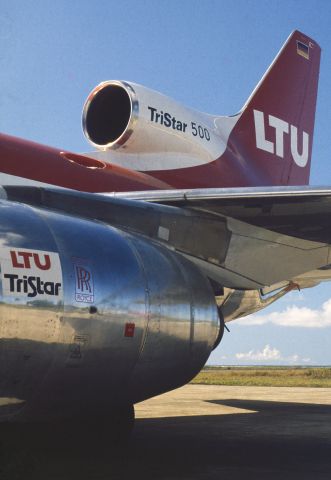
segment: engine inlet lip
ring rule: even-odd
[[[138,119],[139,115],[139,103],[134,88],[128,83],[124,81],[111,80],[100,83],[89,95],[83,107],[82,124],[84,135],[93,146],[99,149],[106,150],[110,149],[115,150],[122,147],[128,140],[131,136],[134,130],[134,126]],[[102,90],[109,85],[117,86],[123,88],[126,92],[130,101],[130,114],[128,122],[124,130],[120,136],[113,141],[102,144],[94,142],[89,135],[87,128],[87,116],[89,108],[95,96]]]

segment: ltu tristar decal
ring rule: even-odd
[[[57,301],[62,299],[62,274],[59,256],[57,253],[37,250],[31,250],[13,247],[0,247],[1,263],[1,271],[3,295],[28,297],[32,299]]]

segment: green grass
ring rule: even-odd
[[[331,388],[331,367],[310,367],[312,368],[300,367],[295,368],[287,367],[206,367],[192,380],[191,384],[222,385],[245,386],[273,386],[296,387],[326,387]]]

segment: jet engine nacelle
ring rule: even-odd
[[[0,334],[0,396],[7,400],[0,402],[0,416],[20,412],[26,416],[45,416],[101,415],[117,405],[129,405],[186,383],[200,370],[205,363],[216,341],[219,329],[219,321],[213,292],[208,281],[193,264],[184,258],[159,245],[104,224],[1,200],[0,217],[1,231],[0,255],[1,271]]]
[[[229,130],[234,126],[234,121],[229,117],[224,117],[222,132],[219,127],[219,117],[214,116],[192,110],[161,94],[137,84],[120,81],[106,81],[97,86],[89,95],[84,106],[82,120],[84,133],[89,142],[98,149],[109,153],[95,156],[100,159],[116,162],[116,154],[132,155],[134,159],[134,168],[139,169],[139,161],[136,157],[140,155],[141,168],[145,170],[160,168],[162,162],[175,169],[178,162],[178,154],[182,155],[180,165],[189,166],[214,160],[225,151]]]

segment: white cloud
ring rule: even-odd
[[[305,307],[289,306],[284,311],[271,313],[263,315],[251,315],[236,321],[236,323],[243,325],[261,325],[269,323],[283,326],[311,328],[325,328],[331,326],[331,298],[325,302],[320,310],[316,310]]]
[[[310,363],[311,361],[311,360],[308,356],[307,358],[303,358],[301,359],[303,363]]]
[[[236,359],[243,362],[251,362],[272,363],[272,362],[281,363],[282,362],[292,364],[303,363],[307,363],[311,362],[311,358],[301,358],[299,355],[295,354],[287,357],[282,355],[280,351],[276,348],[272,348],[268,343],[262,350],[251,350],[246,353],[239,353],[235,354]]]
[[[235,355],[238,360],[248,360],[261,361],[280,360],[281,358],[280,351],[275,348],[271,348],[270,345],[266,345],[262,351],[258,351],[250,350],[249,352],[245,353],[238,353]]]

